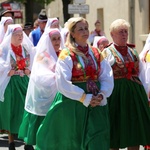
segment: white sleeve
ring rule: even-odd
[[[75,100],[79,101],[84,93],[86,92],[81,88],[73,84],[72,84],[71,80],[72,76],[72,72],[73,64],[72,60],[70,56],[68,56],[63,60],[58,59],[56,66],[56,84],[59,92],[61,93],[65,96],[73,100]],[[86,97],[83,103],[86,107],[88,106],[91,100],[92,96],[92,94],[86,94]]]
[[[144,87],[148,97],[149,101],[150,101],[149,97],[150,89],[150,76],[149,78],[150,72],[150,63],[146,62],[140,61],[139,66],[139,77]]]
[[[107,99],[106,98],[110,96],[112,92],[114,87],[114,83],[113,72],[111,67],[109,63],[104,59],[101,63],[101,68],[99,76],[100,88],[100,93],[102,93],[104,98],[102,99],[104,100],[102,100],[100,105],[105,105],[107,103]]]
[[[101,63],[101,68],[99,77],[99,81],[101,85],[100,92],[103,92],[101,93],[105,94],[106,97],[109,97],[111,94],[114,86],[114,82],[113,73],[112,69],[109,63],[105,60],[104,59]]]
[[[115,63],[115,59],[114,56],[113,56],[111,51],[107,48],[105,49],[104,49],[102,53],[104,57],[109,63],[111,66]]]

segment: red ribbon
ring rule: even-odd
[[[126,76],[128,80],[129,79],[130,79],[132,75],[134,68],[134,62],[128,62],[130,63],[126,63],[125,65],[127,69],[127,71],[128,71]]]

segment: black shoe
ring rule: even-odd
[[[15,148],[15,144],[16,143],[12,142],[10,143],[9,144],[9,150],[17,150]]]
[[[24,148],[24,150],[34,150],[33,146],[31,145],[25,145]]]

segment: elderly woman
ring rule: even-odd
[[[139,66],[139,59],[138,54],[135,49],[135,45],[127,44],[128,37],[129,23],[122,19],[118,19],[111,23],[110,32],[113,42],[110,46],[103,51],[103,55],[112,67],[114,76],[114,88],[112,93],[108,100],[109,105],[110,117],[110,125],[111,129],[110,136],[110,148],[117,150],[120,148],[128,147],[129,150],[138,150],[140,145],[144,145],[150,143],[150,135],[148,131],[150,126],[150,116],[147,96],[143,86],[139,78],[139,74],[141,70]]]
[[[25,103],[25,111],[24,116],[19,132],[19,138],[21,138],[25,141],[26,145],[25,148],[30,147],[27,145],[35,145],[36,143],[36,135],[37,131],[47,112],[52,102],[57,91],[55,80],[55,65],[59,54],[61,49],[60,45],[61,43],[61,35],[59,30],[55,28],[51,30],[49,27],[43,34],[36,48],[36,52],[35,58],[33,63],[33,67],[31,72],[29,84]]]
[[[73,18],[69,21],[68,26],[69,32],[66,43],[66,48],[62,50],[59,56],[56,66],[56,83],[58,91],[52,104],[44,120],[37,133],[37,144],[36,146],[37,150],[48,150],[52,149],[61,150],[81,150],[79,149],[87,150],[100,150],[98,149],[109,150],[109,124],[107,104],[107,98],[111,93],[113,88],[113,84],[112,71],[110,65],[104,60],[102,56],[96,48],[91,49],[87,43],[87,41],[89,34],[88,24],[86,20],[81,17],[76,17],[78,18]]]
[[[26,92],[28,84],[29,79],[28,75],[30,75],[32,64],[32,58],[34,54],[32,50],[33,46],[32,44],[26,35],[23,31],[20,25],[16,24],[17,25],[9,25],[3,41],[0,46],[0,129],[3,129],[9,131],[9,148],[10,150],[14,150],[15,148],[14,140],[13,138],[13,134],[18,134],[19,128],[22,120],[25,101]]]

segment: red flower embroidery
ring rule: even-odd
[[[127,76],[126,74],[127,79],[130,79],[134,70],[134,62],[128,62],[130,63],[126,63],[125,65],[127,69]]]
[[[17,70],[24,70],[26,66],[26,58],[19,60],[17,60],[16,64],[17,62]]]

